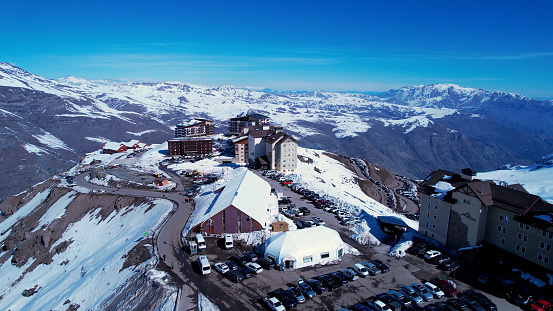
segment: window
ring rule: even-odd
[[[437,209],[437,206],[435,204],[434,208]]]
[[[430,223],[426,222],[426,227],[430,226],[429,225],[429,224]]]
[[[500,225],[497,226],[497,231],[500,232],[502,231],[502,226]]]
[[[503,226],[502,231],[505,235],[507,232],[507,228],[505,227],[504,228]]]
[[[428,211],[427,216],[427,218],[430,218],[430,213]]]
[[[436,228],[436,225],[433,224],[432,227],[435,228]]]
[[[521,233],[518,233],[517,235],[517,239],[526,242],[528,241],[528,236]]]
[[[305,256],[307,257],[303,257],[303,263],[308,263],[313,261],[313,256]]]
[[[324,259],[329,258],[329,252],[324,252],[326,253],[321,253],[321,259]]]
[[[338,252],[338,257],[341,257],[339,258],[343,257],[343,249],[339,249]]]
[[[526,252],[526,248],[523,246],[521,246],[517,244],[516,243],[515,250],[524,254]]]
[[[545,256],[544,257],[543,262],[547,264],[549,263],[549,257]]]
[[[465,200],[462,201],[466,204],[470,205],[470,200],[463,199]]]
[[[507,216],[500,214],[499,215],[499,220],[504,222],[507,223],[508,223],[508,216]]]
[[[542,236],[547,237],[550,239],[553,239],[553,232],[549,232],[545,230],[542,231]]]
[[[519,227],[522,229],[529,230],[529,226],[528,224],[520,223],[519,222]]]
[[[500,244],[503,245],[505,245],[505,239],[503,238],[500,239]]]
[[[436,215],[433,216],[435,220],[437,217]]]
[[[544,249],[548,251],[551,251],[551,244],[546,243],[542,241],[540,241],[539,246],[542,249]]]
[[[542,261],[543,259],[543,255],[540,253],[538,253],[537,258],[538,261]]]

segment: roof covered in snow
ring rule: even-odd
[[[109,150],[118,150],[121,146],[122,145],[121,143],[113,142],[108,142],[104,145],[104,149]]]
[[[271,187],[265,180],[244,168],[239,168],[239,173],[226,184],[223,190],[213,195],[213,200],[197,200],[196,209],[190,220],[190,222],[187,228],[192,228],[219,213],[231,205],[243,212],[266,228],[268,220],[270,216],[268,212],[272,201],[277,199],[271,200]]]

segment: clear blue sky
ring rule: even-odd
[[[92,79],[175,81],[207,85],[231,85],[247,87],[265,87],[282,90],[381,91],[405,85],[441,83],[453,83],[468,87],[514,92],[533,97],[553,98],[553,0],[513,1],[376,1],[363,0],[323,1],[187,1],[183,0],[137,1],[22,1],[3,1],[0,22],[0,60],[12,63],[28,71],[50,78],[57,78],[70,75]]]

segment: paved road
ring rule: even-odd
[[[78,186],[97,191],[101,190],[120,195],[124,195],[155,198],[164,198],[172,201],[176,208],[172,215],[170,216],[160,230],[157,239],[157,247],[160,259],[164,259],[164,263],[160,263],[161,266],[165,266],[176,279],[180,286],[182,286],[179,304],[179,310],[193,310],[197,307],[196,303],[198,292],[197,288],[191,284],[186,277],[181,265],[185,260],[181,236],[182,230],[193,210],[193,204],[189,202],[183,192],[158,192],[154,190],[142,190],[121,188],[113,192],[113,188],[87,183],[83,178],[89,174],[85,173],[75,177],[74,181]],[[177,185],[177,191],[184,191],[185,187],[179,177],[171,172],[165,171]]]

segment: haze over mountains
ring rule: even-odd
[[[24,190],[30,186],[74,165],[84,153],[99,149],[103,142],[139,139],[147,143],[158,143],[173,137],[173,126],[192,117],[202,117],[213,119],[219,132],[225,132],[228,119],[252,110],[266,114],[276,124],[283,126],[296,137],[304,147],[324,149],[334,153],[367,159],[396,173],[415,178],[422,178],[438,167],[456,172],[465,167],[471,167],[478,171],[492,170],[508,163],[525,164],[553,152],[553,102],[536,100],[515,94],[500,92],[490,92],[447,84],[405,87],[376,95],[353,93],[319,92],[269,93],[228,86],[210,87],[174,82],[137,83],[83,79],[71,77],[56,80],[43,78],[6,63],[0,63],[0,170],[9,181],[0,193],[0,199]]]

